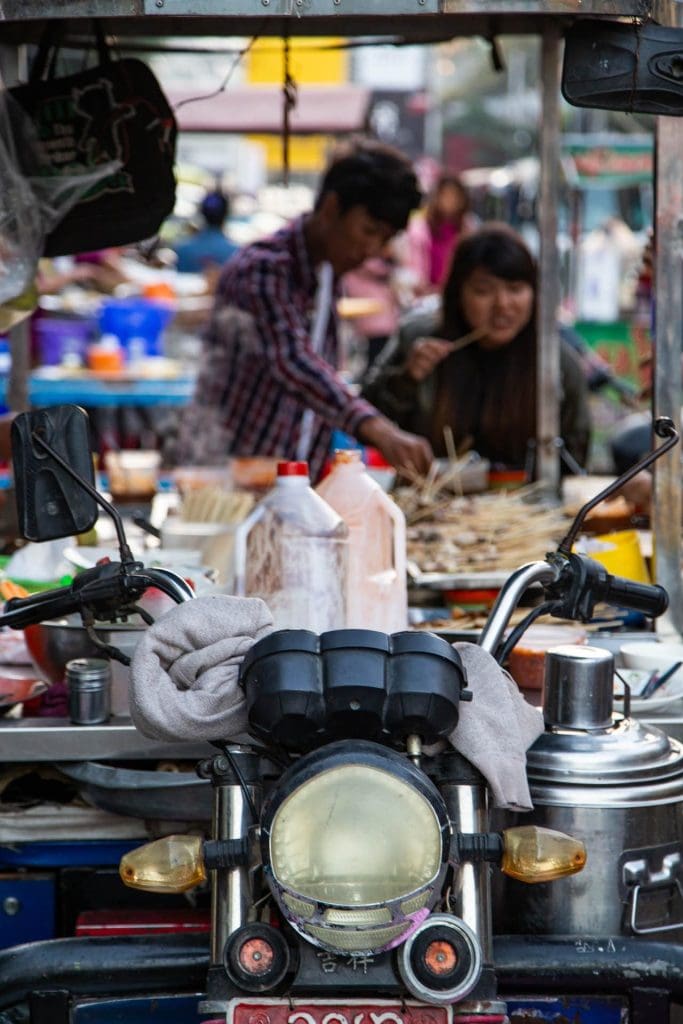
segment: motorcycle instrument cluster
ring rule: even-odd
[[[240,682],[245,691],[251,731],[266,742],[294,751],[308,750],[334,739],[353,738],[401,743],[413,733],[429,744],[452,731],[458,725],[460,700],[471,700],[461,660],[452,646],[437,636],[406,631],[389,635],[371,630],[342,629],[317,634],[307,630],[279,630],[262,639],[249,650],[240,669]]]

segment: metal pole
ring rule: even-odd
[[[560,149],[559,114],[560,40],[557,26],[549,25],[544,28],[541,47],[542,83],[542,102],[540,136],[539,226],[540,242],[539,265],[538,314],[539,341],[537,353],[537,456],[536,475],[546,486],[548,493],[557,494],[560,480],[559,451],[555,441],[559,434],[560,366],[557,316],[559,301],[559,257],[557,245],[557,211],[559,187]]]
[[[480,943],[485,964],[492,964],[492,933],[491,869],[487,863],[463,863],[458,868],[457,885],[453,894],[452,910],[472,928]],[[442,785],[442,792],[448,808],[450,818],[460,832],[467,833],[487,832],[489,826],[487,786],[483,783],[479,786],[472,783],[459,785],[449,782]]]
[[[241,866],[230,869],[213,870],[211,881],[211,917],[212,923],[211,946],[211,964],[221,964],[226,943],[231,934],[246,923],[251,900],[248,867]],[[249,807],[241,788],[236,782],[228,784],[223,780],[214,780],[214,793],[213,838],[218,839],[240,839],[246,836],[252,820]],[[256,799],[255,790],[250,787],[252,799]],[[222,769],[221,758],[218,767]]]
[[[683,150],[683,123],[679,118],[661,116],[656,119],[655,244],[655,331],[653,383],[653,412],[655,416],[666,415],[681,429],[681,358],[683,335],[683,179],[681,175],[680,155]],[[681,503],[681,448],[675,448],[654,464],[654,498],[653,525],[656,579],[669,592],[670,606],[666,618],[658,622],[658,631],[683,634],[683,592],[680,563]]]
[[[21,411],[29,408],[28,393],[28,380],[30,372],[30,335],[27,320],[10,330],[9,335],[11,358],[11,364],[7,387],[6,403],[12,411]],[[18,46],[0,45],[0,77],[7,88],[27,78],[26,63],[26,46]]]

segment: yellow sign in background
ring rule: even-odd
[[[346,83],[348,74],[348,52],[343,49],[333,49],[334,45],[343,43],[342,39],[330,37],[310,38],[295,37],[289,40],[289,71],[296,84],[304,85],[337,85]],[[249,52],[246,70],[246,81],[252,84],[282,84],[284,80],[284,40],[269,38],[257,41]],[[292,136],[289,141],[289,166],[293,173],[318,172],[324,165],[332,140],[331,136],[323,134]],[[283,161],[282,138],[277,135],[250,134],[249,141],[260,144],[264,148],[267,170],[272,171],[281,169]]]

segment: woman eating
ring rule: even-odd
[[[538,275],[535,262],[523,239],[505,224],[490,223],[459,241],[441,296],[441,311],[405,324],[396,340],[364,382],[363,395],[402,428],[427,437],[437,457],[452,453],[452,449],[473,449],[496,466],[527,468],[536,438],[537,347],[540,342],[537,329],[537,301]],[[578,355],[567,344],[561,343],[560,433],[570,458],[581,467],[586,463],[590,437],[590,421],[587,386]]]

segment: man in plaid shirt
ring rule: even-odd
[[[399,151],[369,141],[354,146],[331,164],[324,176],[314,209],[264,240],[246,246],[225,265],[220,278],[193,401],[183,415],[177,457],[179,462],[204,464],[221,461],[228,455],[261,455],[309,460],[312,479],[319,478],[329,447],[332,428],[339,429],[380,450],[391,465],[423,474],[433,459],[427,440],[401,430],[369,403],[353,394],[336,371],[339,353],[335,297],[340,276],[381,252],[387,241],[403,228],[421,197],[411,165]]]

